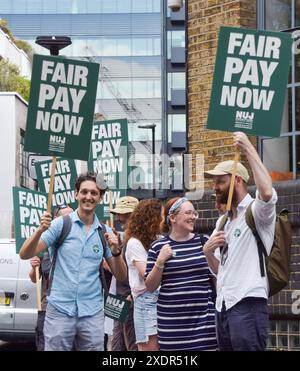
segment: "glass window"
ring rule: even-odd
[[[300,179],[300,136],[297,136],[296,139],[296,178],[299,179]]]
[[[101,1],[97,0],[86,0],[86,12],[89,13],[101,13]]]
[[[72,44],[73,56],[76,57],[89,55],[88,54],[87,40],[79,40],[81,39],[74,40],[73,38]]]
[[[131,56],[131,39],[117,39],[117,51],[116,55],[119,56]]]
[[[103,0],[102,3],[102,12],[105,13],[117,13],[117,0]]]
[[[12,12],[15,14],[25,14],[26,12],[26,0],[13,0],[11,1],[12,5]],[[4,1],[4,3],[9,3],[9,1]],[[0,5],[0,10],[1,12],[2,5]]]
[[[142,0],[132,0],[132,12],[135,13],[143,13],[147,12],[147,2],[146,0],[140,1]]]
[[[268,139],[263,140],[263,162],[270,174],[274,182],[288,180],[292,180],[293,178],[292,155],[293,151],[292,150],[292,137],[280,137],[282,138]],[[277,156],[279,152],[281,155]]]
[[[295,91],[296,94],[295,95],[296,102],[295,103],[295,111],[296,127],[296,131],[300,131],[300,86],[296,88]]]
[[[171,51],[172,47],[185,47],[185,31],[168,31],[168,59],[172,58],[171,57]]]
[[[175,132],[186,132],[186,115],[184,114],[176,114],[172,115],[168,115],[168,142],[171,143],[172,141],[172,133]]]
[[[185,73],[180,73],[168,73],[168,99],[170,102],[171,98],[171,91],[174,90],[185,90],[186,82],[186,77]]]
[[[142,56],[157,55],[161,54],[159,49],[159,53],[156,53],[157,43],[155,46],[155,43],[152,38],[135,38],[133,39],[132,40],[132,54],[135,56]]]
[[[131,0],[118,0],[117,5],[117,9],[118,13],[130,13],[131,11]]]
[[[298,156],[298,142],[299,144],[298,133],[300,130],[300,109],[298,108],[300,103],[300,88],[299,84],[300,80],[300,36],[294,33],[295,58],[293,62],[293,67],[290,71],[286,103],[283,114],[282,130],[281,131],[282,138],[270,140],[266,140],[262,139],[262,156],[273,176],[273,179],[278,181],[283,180],[298,178],[300,153]],[[279,31],[295,27],[299,25],[300,7],[300,0],[264,0],[266,17],[265,20],[265,28]],[[276,157],[276,153],[284,149],[286,151],[281,158]],[[276,161],[270,158],[275,155]]]
[[[295,25],[296,27],[300,25],[300,1],[298,0],[296,0],[295,3],[296,3],[295,6]]]
[[[74,0],[76,1],[71,1],[71,12],[75,14],[84,13],[86,13],[86,0]],[[67,4],[64,4],[66,8],[66,6]],[[67,2],[70,4],[70,1]],[[65,3],[65,1],[63,2]]]
[[[39,0],[30,0],[30,2],[27,7],[27,13],[30,14],[42,14],[43,2]]]
[[[117,40],[115,39],[108,39],[104,38],[102,41],[102,55],[105,56],[116,56],[117,52]]]
[[[76,1],[71,1],[71,4],[69,0],[56,0],[57,13],[60,14],[67,14],[71,12],[73,13],[72,8],[74,3],[76,3]],[[44,2],[50,3],[49,1],[45,0]],[[45,14],[45,11],[44,12]]]
[[[300,329],[300,322],[298,321],[290,321],[289,324],[289,329],[290,333],[299,333]]]
[[[7,14],[14,12],[12,10],[12,8],[13,5],[12,1],[3,1],[5,2],[0,1],[0,13]],[[13,1],[17,1],[19,0],[15,0]]]
[[[89,39],[88,41],[87,39],[86,52],[86,56],[98,56],[101,54],[102,44],[102,40],[98,39]]]
[[[291,28],[291,0],[265,0],[266,8],[266,30],[272,30],[279,31],[285,29]]]
[[[292,89],[287,89],[286,100],[283,112],[282,122],[281,131],[282,134],[287,133],[288,133],[293,130],[292,113]]]
[[[153,0],[153,12],[160,12],[161,8],[161,0]]]

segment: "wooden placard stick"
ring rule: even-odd
[[[37,265],[35,268],[36,287],[37,299],[37,305],[38,311],[41,311],[41,292],[39,282],[39,268]]]
[[[113,195],[111,189],[109,192],[109,210],[112,210],[112,197]],[[110,213],[110,227],[113,228],[114,228],[114,220],[113,215],[114,214]]]
[[[52,157],[51,174],[50,183],[48,196],[47,211],[47,212],[51,213],[52,201],[53,192],[54,188],[54,182],[56,166],[56,157],[54,156]]]
[[[237,171],[237,166],[240,159],[240,153],[238,149],[236,149],[235,154],[233,166],[232,173],[231,182],[230,184],[229,195],[228,197],[226,210],[229,211],[231,210],[233,194],[234,190],[234,184]]]

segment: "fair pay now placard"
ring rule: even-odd
[[[54,156],[62,156],[68,158],[83,160],[88,160],[90,145],[99,70],[99,64],[59,57],[35,55],[33,61],[30,97],[28,109],[25,139],[25,151]]]
[[[208,129],[226,131],[243,131],[248,134],[253,135],[276,137],[280,135],[282,119],[291,60],[292,38],[290,34],[226,27],[221,27],[220,31],[211,99],[207,127]]]

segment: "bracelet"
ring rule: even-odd
[[[119,252],[115,253],[111,251],[111,253],[113,257],[117,257],[121,255],[122,251],[119,247],[118,250],[118,251]]]
[[[159,265],[156,261],[155,263],[155,267],[161,270],[165,269],[164,268],[164,263],[163,265]]]

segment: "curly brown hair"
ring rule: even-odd
[[[125,233],[125,242],[127,243],[130,238],[132,237],[136,238],[141,241],[146,251],[148,251],[152,242],[156,240],[159,232],[159,227],[161,219],[161,215],[162,205],[161,201],[157,199],[146,199],[139,202],[135,209],[132,213],[129,220],[128,226]]]

